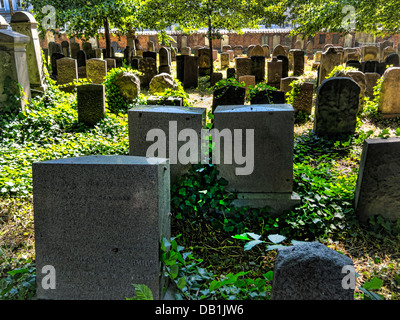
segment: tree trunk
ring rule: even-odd
[[[103,58],[111,58],[111,42],[110,37],[109,22],[107,17],[105,17],[103,18],[104,24],[105,35],[106,47],[106,56]]]
[[[10,10],[10,14],[11,18],[14,13],[13,5],[12,0],[8,0]]]
[[[213,48],[212,29],[211,18],[211,14],[208,19],[208,31],[209,45],[210,65],[210,79],[211,81],[211,76],[213,72]]]

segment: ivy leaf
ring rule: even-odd
[[[259,244],[265,242],[261,240],[254,240],[252,241],[251,241],[245,244],[244,249],[246,251],[250,250],[251,249],[255,246]]]
[[[271,234],[273,235],[268,235],[268,239],[272,242],[276,244],[277,244],[285,240],[286,238],[287,237],[277,234]]]

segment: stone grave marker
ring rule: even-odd
[[[314,84],[309,82],[303,82],[300,86],[300,87],[296,96],[293,103],[293,107],[296,113],[300,111],[305,113],[309,115],[311,115],[312,110],[313,96]]]
[[[51,57],[52,75],[51,75],[53,79],[57,79],[57,72],[58,74],[57,67],[57,60],[61,59],[65,57],[62,53],[56,53],[58,52],[54,53],[53,53]]]
[[[262,47],[264,52],[264,56],[267,58],[271,57],[270,56],[270,50],[268,45],[266,44],[262,45]]]
[[[242,143],[241,150],[246,152],[247,161],[240,162],[232,154],[232,146],[228,145],[230,139],[221,139],[221,135],[211,138],[220,157],[215,159],[219,176],[229,181],[225,189],[236,194],[238,198],[232,203],[237,207],[263,207],[270,206],[269,215],[276,216],[293,207],[299,202],[299,197],[293,193],[293,173],[294,111],[291,105],[219,105],[214,112],[214,128],[220,133],[224,131],[230,132],[234,140],[233,132],[242,133]]]
[[[100,84],[95,84],[91,83],[93,84],[88,84],[77,86],[77,91],[78,121],[86,124],[91,126],[96,124],[104,118],[105,114],[105,90],[104,85]]]
[[[314,130],[317,135],[353,134],[354,133],[356,126],[359,105],[360,87],[353,79],[345,77],[333,77],[323,81],[317,90],[317,97],[315,111]]]
[[[365,95],[372,100],[374,97],[374,87],[376,86],[377,82],[380,78],[381,77],[380,74],[376,73],[365,73],[365,78],[366,86]]]
[[[106,62],[106,66],[107,72],[108,73],[111,69],[116,68],[116,60],[113,58],[107,58],[103,60]]]
[[[65,41],[62,41],[61,45],[62,49],[62,53],[63,53],[65,57],[70,57],[70,46],[68,41],[64,40]]]
[[[387,66],[400,67],[400,61],[399,54],[395,53],[392,53],[385,57],[384,62],[385,66]]]
[[[159,50],[159,73],[171,73],[171,54],[169,50],[163,47],[162,46]]]
[[[380,95],[380,103],[378,106],[378,111],[386,118],[391,118],[400,116],[400,100],[398,99],[400,78],[400,67],[389,67],[383,75],[383,80]]]
[[[214,72],[211,74],[210,81],[210,85],[213,86],[219,81],[223,79],[223,74],[219,72]]]
[[[341,55],[337,52],[335,48],[331,47],[329,47],[326,51],[322,53],[321,58],[320,68],[319,79],[318,85],[320,85],[326,78],[335,67],[341,64]]]
[[[240,76],[251,75],[252,69],[252,62],[251,58],[243,57],[239,57],[235,58],[236,72],[236,74],[237,80]]]
[[[78,72],[77,63],[76,59],[66,57],[57,60],[57,84],[59,85],[63,85],[78,81]],[[74,86],[70,86],[64,89],[64,91],[69,92],[74,88]]]
[[[266,89],[267,90],[260,91],[255,94],[255,95],[250,97],[250,104],[256,104],[254,105],[264,104],[262,105],[269,104],[284,104],[286,103],[285,94],[283,91],[274,90]]]
[[[273,57],[267,64],[267,81],[268,85],[272,86],[278,89],[279,89],[282,76],[282,61],[277,59],[274,55]]]
[[[367,223],[369,219],[376,215],[381,216],[388,220],[395,221],[400,218],[399,202],[400,190],[398,186],[398,182],[400,177],[400,165],[399,161],[400,153],[400,138],[396,137],[384,139],[379,138],[367,139],[364,142],[355,192],[355,211],[359,220],[363,223]]]
[[[272,54],[273,57],[275,57],[279,55],[283,55],[287,56],[286,50],[284,49],[282,45],[278,44],[278,45],[274,47]]]
[[[220,55],[221,65],[221,69],[223,69],[229,67],[230,58],[229,53],[228,53],[224,52],[226,53],[221,53]]]
[[[234,55],[235,57],[239,56],[243,54],[243,46],[239,45],[237,45],[233,47]]]
[[[71,58],[76,59],[78,58],[78,53],[80,50],[80,45],[81,44],[77,43],[72,42],[70,45],[70,50]]]
[[[293,55],[293,76],[299,76],[303,74],[304,72],[304,52],[303,50],[293,49],[295,50],[291,50]]]
[[[56,277],[56,288],[52,289],[43,287],[47,273],[38,272],[36,277],[37,285],[37,298],[41,300],[123,300],[134,295],[133,283],[149,286],[155,300],[163,299],[163,288],[166,283],[160,261],[160,242],[163,237],[170,239],[170,196],[169,163],[167,159],[160,159],[115,155],[95,155],[75,158],[69,158],[40,162],[32,164],[34,207],[36,265],[39,271],[46,266],[53,266]]]
[[[94,59],[88,59],[86,65],[86,70],[87,78],[91,80],[92,82],[93,83],[98,84],[102,84],[107,74],[107,65],[106,61],[96,58],[92,58]]]
[[[227,79],[231,78],[235,78],[236,72],[235,68],[227,68]]]
[[[150,57],[142,58],[139,62],[139,71],[143,73],[143,75],[139,75],[140,79],[141,89],[146,88],[148,87],[152,78],[156,75],[157,75],[157,69],[156,60]]]
[[[228,86],[229,87],[225,87],[214,90],[213,95],[212,109],[213,113],[214,111],[218,106],[225,105],[243,105],[245,101],[246,90],[244,87]]]
[[[276,58],[281,61],[282,61],[282,78],[284,78],[288,77],[289,65],[289,60],[287,56],[283,55],[278,55]]]
[[[199,64],[199,57],[193,56],[181,55],[177,56],[176,66],[177,78],[182,84],[184,88],[198,88]]]
[[[271,295],[271,300],[354,300],[354,289],[344,287],[342,283],[346,273],[342,273],[345,267],[354,270],[353,261],[348,257],[334,250],[329,248],[318,242],[311,242],[285,247],[279,248],[276,258],[273,273],[273,279]],[[355,271],[351,280],[355,282]]]
[[[265,58],[262,54],[261,56],[257,55],[252,55],[251,60],[251,75],[254,75],[256,83],[264,82],[265,78]]]
[[[373,60],[378,61],[379,59],[379,48],[375,46],[363,46],[362,48],[361,46],[362,56],[362,60],[364,61]]]
[[[201,130],[205,124],[206,108],[200,108],[179,107],[171,106],[148,106],[136,106],[128,111],[129,141],[129,149],[130,155],[136,156],[157,157],[170,159],[171,175],[171,183],[174,183],[182,175],[188,171],[192,164],[199,164],[201,159],[201,152],[199,152],[201,144]],[[181,131],[185,129],[191,130],[194,135],[187,139],[187,136],[181,137]],[[156,129],[160,133],[154,132]]]
[[[292,87],[289,85],[294,81],[299,79],[296,77],[284,77],[286,78],[282,78],[280,84],[280,90],[285,93],[291,91]]]
[[[251,56],[249,57],[256,56],[261,56],[265,57],[264,49],[259,45],[255,45],[252,49],[251,52]]]
[[[210,54],[210,50],[207,48],[201,48],[198,50],[199,62],[199,76],[202,76],[209,75],[211,65]]]

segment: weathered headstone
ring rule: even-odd
[[[376,73],[365,73],[366,86],[365,95],[372,100],[374,97],[374,88],[377,84],[377,82],[380,78],[381,77],[380,74]]]
[[[251,60],[251,75],[254,75],[256,83],[264,82],[265,78],[265,59],[264,55],[252,55]]]
[[[256,83],[256,80],[254,75],[247,75],[243,76],[240,76],[238,79],[239,83],[244,83],[245,88],[246,92],[246,97],[248,96],[249,92],[249,88],[250,86],[254,87]]]
[[[115,77],[115,84],[119,91],[120,95],[128,101],[133,103],[133,100],[137,98],[140,93],[140,80],[138,76],[132,72],[130,72],[124,71],[126,72],[118,73]]]
[[[360,87],[355,81],[350,78],[344,77],[333,77],[323,81],[317,91],[317,97],[315,111],[314,130],[317,135],[322,135],[349,134],[354,133],[356,126],[359,105]]]
[[[276,58],[281,61],[282,61],[282,78],[288,77],[289,67],[289,60],[287,56],[283,55],[278,55]]]
[[[303,50],[293,49],[295,50],[291,50],[293,55],[293,76],[299,76],[303,74],[304,72],[304,52]]]
[[[362,48],[361,46],[362,55],[362,59],[363,61],[374,60],[378,61],[379,59],[379,48],[375,46],[363,46]]]
[[[213,113],[214,111],[218,106],[225,105],[243,105],[245,101],[246,90],[244,87],[232,86],[227,86],[229,87],[225,87],[214,90],[213,95],[212,109]]]
[[[311,242],[280,248],[279,247],[275,262],[271,295],[271,300],[354,300],[355,277],[356,277],[352,259],[344,255],[329,248],[318,242]],[[354,271],[349,277],[354,277],[349,280],[354,282],[354,288],[342,284],[346,275],[343,271]]]
[[[300,111],[310,115],[312,111],[313,95],[314,84],[309,82],[304,82],[302,83],[301,83],[293,102],[293,107],[296,113]]]
[[[279,44],[275,47],[274,48],[272,54],[273,58],[275,55],[275,57],[279,55],[283,55],[287,56],[287,54],[285,50],[282,45]]]
[[[400,59],[399,54],[395,53],[392,53],[385,57],[384,62],[385,66],[387,66],[400,67]]]
[[[227,71],[227,79],[231,78],[235,78],[236,74],[236,72],[235,68],[228,68]]]
[[[140,78],[141,88],[143,89],[148,87],[152,78],[156,75],[157,75],[157,67],[156,62],[153,58],[148,57],[141,59],[139,62],[139,71],[143,74],[139,76]]]
[[[235,57],[239,56],[243,54],[243,46],[239,45],[237,45],[233,47],[234,55]]]
[[[149,84],[149,89],[151,94],[162,93],[167,89],[176,90],[178,86],[177,82],[174,79],[170,74],[166,73],[161,73],[159,74],[154,76],[151,80]]]
[[[70,44],[71,58],[76,59],[78,58],[78,52],[80,51],[80,47],[79,43],[72,43]]]
[[[54,267],[56,288],[52,289],[42,286],[46,281],[47,273],[39,272],[36,277],[37,283],[37,298],[43,300],[123,300],[134,295],[132,283],[148,285],[155,300],[163,299],[164,273],[160,265],[160,253],[159,248],[162,237],[169,239],[170,235],[170,196],[169,163],[167,159],[158,159],[115,155],[111,156],[95,156],[60,159],[36,163],[32,165],[34,204],[36,265],[39,271],[48,266]]]
[[[236,75],[237,79],[241,76],[247,75],[251,75],[252,62],[251,58],[243,57],[237,57],[236,59],[235,57]]]
[[[314,45],[312,41],[308,41],[306,47],[306,54],[309,60],[313,59],[314,53],[313,55]]]
[[[272,86],[278,89],[279,89],[282,76],[282,61],[277,59],[275,56],[267,63],[267,83]]]
[[[263,50],[264,52],[264,56],[267,58],[271,57],[270,56],[270,50],[268,45],[266,44],[264,45],[262,45]]]
[[[326,78],[335,67],[340,65],[341,63],[341,55],[337,52],[335,48],[331,47],[329,47],[326,51],[322,53],[321,58],[320,70],[319,79],[318,85],[320,85]]]
[[[86,63],[87,59],[86,53],[82,50],[79,50],[77,54],[77,63],[78,67],[86,67]]]
[[[195,56],[178,55],[177,57],[176,66],[177,78],[182,84],[184,88],[198,88],[198,78],[199,74],[198,70],[199,62],[199,58]]]
[[[9,90],[9,94],[18,95],[20,94],[19,88],[13,83],[19,83],[23,89],[24,95],[19,101],[19,105],[17,110],[10,110],[15,114],[24,109],[25,104],[25,100],[31,97],[30,92],[30,85],[26,54],[26,46],[30,40],[27,36],[21,34],[14,31],[8,30],[0,29],[0,60],[2,63],[2,67],[0,70],[0,102],[5,102],[8,98],[7,89]],[[0,114],[4,112],[0,106]]]
[[[116,60],[113,58],[107,58],[103,60],[107,63],[106,64],[107,73],[114,68],[116,68]]]
[[[28,12],[21,11],[17,11],[12,15],[10,23],[12,30],[19,33],[29,37],[30,41],[26,44],[26,55],[28,70],[30,85],[31,89],[43,91],[45,86],[44,79],[44,75],[42,66],[43,64],[39,39],[39,36],[37,28],[37,22],[32,14]]]
[[[49,55],[49,57],[51,57],[53,53],[62,53],[62,50],[61,45],[53,41],[52,41],[48,43]]]
[[[229,132],[233,135],[233,131],[242,133],[242,139],[241,150],[246,150],[246,157],[248,161],[243,161],[239,164],[239,159],[232,157],[233,147],[228,143],[229,139],[212,139],[216,149],[220,154],[220,159],[215,159],[219,176],[228,181],[226,189],[236,194],[238,198],[233,202],[236,207],[262,207],[271,206],[269,214],[275,216],[280,214],[296,205],[299,201],[298,196],[293,193],[293,163],[294,109],[289,105],[219,105],[214,112],[214,128],[220,133],[224,130]],[[236,141],[232,140],[234,144],[236,149]]]
[[[398,97],[399,92],[400,74],[400,67],[390,67],[384,72],[383,77],[382,84],[380,94],[380,103],[378,106],[378,110],[385,118],[400,117],[400,101]]]
[[[265,57],[264,49],[259,45],[256,45],[252,48],[250,57],[255,56],[263,56]]]
[[[159,50],[159,73],[169,73],[171,72],[170,67],[171,69],[171,52],[167,49],[163,47],[162,46]]]
[[[171,175],[171,182],[173,183],[182,175],[187,172],[192,164],[199,164],[202,155],[199,149],[201,142],[201,130],[205,124],[206,108],[197,108],[166,106],[148,106],[136,106],[128,111],[129,141],[129,145],[130,155],[139,156],[150,156],[170,159]],[[190,139],[182,138],[180,132],[185,129],[192,129],[195,134],[195,137],[190,136]],[[150,131],[155,129],[160,132],[153,135]],[[157,144],[155,144],[155,135],[157,138]]]
[[[360,221],[366,223],[374,216],[381,216],[388,220],[395,221],[400,218],[400,203],[399,205],[400,191],[398,183],[400,176],[400,165],[399,161],[400,153],[400,138],[394,137],[385,139],[378,138],[374,139],[366,139],[364,142],[355,193],[355,211]]]
[[[64,57],[64,58],[57,60],[57,84],[59,85],[63,85],[78,81],[78,74],[77,61],[74,59],[68,57]],[[67,87],[65,91],[69,91],[74,87],[72,86],[68,88]]]
[[[221,53],[220,55],[221,65],[221,69],[223,69],[229,67],[230,57],[229,58],[229,53],[224,52],[226,53]]]
[[[282,78],[280,84],[280,90],[285,93],[291,90],[293,88],[289,85],[294,81],[299,79],[296,77],[284,77],[286,78]]]
[[[251,45],[247,47],[247,51],[246,53],[248,58],[250,58],[252,54],[252,50],[255,46],[256,45]]]
[[[233,48],[229,45],[223,45],[222,48],[222,53],[226,53],[227,51],[232,49]]]
[[[91,59],[87,60],[86,65],[86,70],[87,78],[91,80],[92,82],[93,83],[98,84],[102,84],[107,74],[107,62],[101,59],[93,58],[95,59]]]
[[[199,62],[199,76],[202,76],[209,75],[210,71],[211,64],[210,55],[210,50],[206,48],[201,48],[198,50]]]
[[[250,102],[253,106],[253,104],[259,105],[257,104],[284,104],[286,103],[285,94],[283,91],[274,90],[266,89],[267,90],[260,91],[258,92],[254,95],[250,97]]]
[[[62,52],[63,53],[65,57],[70,57],[70,49],[69,42],[65,40],[61,42]]]
[[[191,48],[189,47],[183,47],[181,50],[181,54],[184,55],[191,55]]]
[[[155,52],[155,45],[153,41],[148,41],[147,44],[147,51],[154,52]]]
[[[58,74],[57,67],[57,60],[61,59],[65,57],[62,53],[56,53],[58,52],[54,53],[53,53],[51,57],[52,74],[52,78],[55,79],[57,78],[57,72]]]
[[[213,72],[210,77],[210,85],[213,86],[219,81],[223,79],[223,74],[219,72]]]
[[[84,85],[77,86],[77,101],[78,117],[78,121],[84,123],[88,125],[95,125],[104,118],[105,114],[105,89],[104,85],[100,84],[86,84]]]

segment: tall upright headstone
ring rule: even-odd
[[[12,15],[10,25],[14,31],[25,35],[29,37],[30,41],[26,44],[26,55],[28,68],[29,78],[31,89],[39,90],[44,91],[44,83],[43,64],[39,39],[39,36],[37,28],[37,23],[35,19],[31,13],[22,11],[17,11]]]
[[[353,79],[345,77],[333,77],[323,81],[317,91],[317,97],[315,109],[314,130],[317,135],[351,134],[355,132],[357,120],[357,116],[359,109],[359,105],[360,87]]]
[[[293,55],[293,76],[299,76],[303,74],[304,72],[304,51],[299,49],[293,49],[295,50],[291,50]]]
[[[86,65],[86,70],[87,78],[91,80],[92,82],[93,83],[98,84],[102,84],[107,74],[107,62],[101,59],[95,58],[87,60]]]
[[[252,69],[252,62],[251,58],[243,57],[238,57],[235,59],[236,71],[236,77],[239,78],[240,76],[251,75]]]
[[[77,86],[77,101],[78,117],[78,121],[84,123],[88,125],[95,125],[104,118],[105,114],[105,89],[104,85],[100,84],[86,84],[84,85]]]
[[[264,82],[265,78],[265,59],[264,55],[252,55],[251,60],[251,75],[254,75],[256,83]]]
[[[178,55],[177,58],[176,65],[177,79],[182,82],[183,88],[198,88],[199,64],[199,57],[195,56],[183,55]]]
[[[319,79],[318,85],[320,85],[326,78],[330,73],[336,66],[340,65],[341,57],[341,55],[337,52],[335,48],[331,47],[329,47],[326,51],[322,53],[321,58],[320,68]]]
[[[272,86],[279,89],[282,76],[282,61],[277,59],[275,56],[267,63],[267,83]]]
[[[201,48],[198,50],[199,62],[199,75],[202,76],[209,75],[211,64],[210,54],[210,50],[207,48]]]
[[[37,298],[43,300],[122,300],[134,296],[133,284],[145,284],[151,291],[155,300],[163,299],[165,282],[164,273],[160,261],[160,243],[163,237],[170,239],[170,196],[169,163],[167,159],[159,159],[116,155],[110,156],[95,155],[81,157],[60,159],[34,163],[32,167],[33,181],[36,265],[39,271],[51,267],[56,276],[56,288],[43,287],[47,273],[39,272],[36,277],[37,285]]]
[[[11,110],[15,113],[18,113],[19,111],[24,110],[25,100],[31,97],[30,92],[30,85],[26,54],[26,46],[30,40],[29,37],[14,31],[0,29],[0,60],[2,63],[2,67],[0,70],[0,102],[4,102],[8,99],[8,94],[11,94],[19,96],[20,92],[16,83],[19,83],[22,87],[25,95],[20,100],[19,110]],[[0,114],[4,111],[0,108]],[[6,93],[9,89],[10,93]]]
[[[378,106],[378,110],[384,117],[389,118],[396,117],[400,116],[400,102],[398,98],[400,78],[400,67],[392,67],[387,69],[383,75],[383,78],[380,95],[380,102]]]
[[[77,62],[74,58],[65,57],[57,60],[57,73],[58,71],[57,81],[58,85],[62,85],[70,83],[78,80],[78,73]]]

